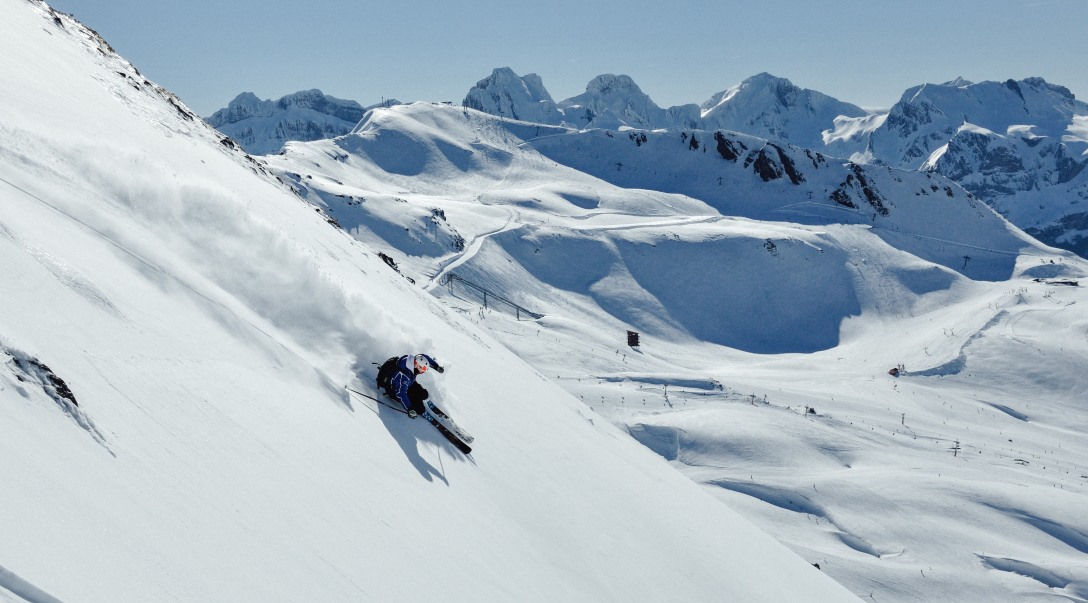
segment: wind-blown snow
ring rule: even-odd
[[[1084,143],[1085,147],[1081,155],[1088,154],[1088,115],[1077,115],[1072,117],[1070,126],[1066,129],[1066,135],[1062,137],[1064,142]]]

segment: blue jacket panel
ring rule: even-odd
[[[413,355],[406,355],[399,358],[397,362],[397,370],[390,379],[390,385],[396,399],[401,402],[406,411],[412,407],[408,395],[408,389],[416,380],[412,359]]]
[[[406,411],[411,409],[411,402],[408,395],[408,390],[411,386],[416,381],[416,377],[413,360],[415,355],[406,355],[400,357],[397,362],[397,371],[390,377],[390,385],[395,397],[404,407]],[[423,354],[427,359],[431,366],[438,366],[437,362],[429,356]]]

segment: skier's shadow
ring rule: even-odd
[[[451,447],[437,431],[423,419],[410,420],[406,415],[390,409],[378,403],[378,416],[410,462],[425,479],[432,482],[436,477],[448,486],[449,482],[444,474],[444,470],[437,468],[422,456],[420,452],[420,445],[421,441],[434,443],[439,455],[438,460],[441,468],[441,452]]]
[[[453,455],[460,454],[438,431],[423,418],[411,419],[406,415],[372,399],[355,399],[376,414],[408,459],[424,479],[431,481],[438,479],[449,487],[449,481],[444,472],[442,452],[447,452]],[[428,442],[435,445],[427,447],[436,451],[439,469],[421,455],[420,442]],[[367,392],[362,383],[374,383],[374,376],[366,372],[357,372],[358,381],[351,386]],[[352,393],[344,392],[348,397],[345,401],[348,408],[353,410],[351,402]],[[375,395],[384,396],[380,391]]]

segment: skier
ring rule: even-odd
[[[444,368],[433,358],[425,354],[417,354],[391,358],[381,365],[376,380],[377,389],[385,391],[391,399],[399,401],[403,406],[409,417],[413,419],[425,412],[424,401],[429,397],[429,393],[416,380],[417,376],[426,372],[430,367],[440,373],[444,373]]]

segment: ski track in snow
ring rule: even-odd
[[[477,254],[484,243],[490,237],[506,232],[522,228],[521,224],[516,223],[514,219],[514,213],[511,209],[505,224],[495,230],[477,235],[463,252],[447,262],[429,282],[424,286],[424,290],[431,291],[439,286],[444,276],[469,261]]]

